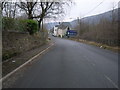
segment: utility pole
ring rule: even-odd
[[[120,30],[119,32],[120,26],[120,0],[118,3],[118,35],[120,35]],[[118,37],[118,46],[120,46],[120,37]],[[120,88],[120,85],[119,86]]]
[[[115,19],[115,15],[114,17],[115,13],[114,15],[115,7],[114,2],[111,4],[113,4],[112,7],[112,24],[113,26]]]
[[[79,27],[78,32],[78,39],[80,37],[80,33],[81,23],[81,18],[78,17],[78,23]]]

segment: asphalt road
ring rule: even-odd
[[[101,49],[98,47],[93,46],[84,44],[77,42],[69,40],[62,39],[54,37],[52,37],[53,40],[55,44],[53,48],[40,58],[24,73],[23,77],[20,77],[15,83],[12,87],[17,88],[117,88],[118,84],[118,54],[107,50]]]

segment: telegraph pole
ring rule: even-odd
[[[78,17],[78,23],[79,27],[78,32],[78,39],[80,37],[80,33],[81,23],[81,18]]]

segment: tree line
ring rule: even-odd
[[[64,8],[65,5],[68,5],[73,2],[71,0],[67,0],[65,3],[63,0],[59,0],[59,2],[56,2],[52,0],[53,1],[49,1],[45,2],[47,1],[38,2],[38,0],[32,0],[31,2],[28,0],[19,0],[16,2],[12,2],[12,0],[11,1],[11,2],[6,1],[8,0],[3,0],[1,4],[2,13],[3,17],[13,18],[14,19],[19,17],[20,16],[25,16],[28,18],[26,19],[35,20],[38,22],[38,29],[41,30],[42,30],[43,23],[43,19],[46,18],[56,18],[61,16],[65,14],[63,13],[65,13],[63,8]]]
[[[118,38],[119,36],[118,37],[119,31],[118,27],[119,23],[118,16],[117,17],[113,10],[112,9],[111,19],[112,20],[110,20],[106,18],[101,18],[99,22],[97,23],[93,23],[91,22],[93,21],[89,21],[92,23],[87,22],[84,22],[84,18],[80,20],[81,21],[77,23],[79,24],[75,27],[79,32],[78,33],[78,37],[76,38],[81,39],[82,39],[90,41],[94,41],[95,42],[104,44],[112,46],[120,46],[120,39]]]

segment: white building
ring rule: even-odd
[[[58,25],[56,25],[55,27],[54,25],[53,32],[53,36],[58,36]]]
[[[66,34],[67,30],[69,30],[69,27],[67,26],[60,25],[62,26],[58,27],[58,36],[62,37],[61,38],[67,35]]]
[[[69,30],[71,26],[70,23],[66,22],[64,22],[59,25],[54,26],[53,31],[53,36],[57,36],[58,38],[58,36],[62,38],[62,37],[66,36],[67,29],[68,30]]]

